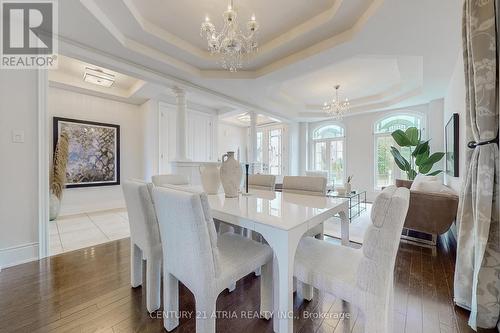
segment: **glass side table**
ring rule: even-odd
[[[366,191],[352,191],[351,193],[341,194],[335,191],[331,192],[327,192],[327,196],[331,197],[342,198],[348,199],[349,205],[349,221],[351,222],[354,218],[358,217],[361,213],[367,209],[366,202]]]

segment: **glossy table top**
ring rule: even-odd
[[[237,198],[226,198],[223,193],[208,195],[209,201],[214,217],[224,220],[228,218],[232,218],[231,223],[238,222],[244,227],[246,222],[250,222],[268,225],[280,229],[289,230],[308,222],[314,221],[315,224],[322,222],[346,207],[347,203],[346,199],[335,198],[269,191],[259,190],[250,190],[250,195],[244,195],[240,194]]]

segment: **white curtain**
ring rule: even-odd
[[[454,287],[456,304],[471,310],[469,324],[473,329],[497,327],[500,314],[500,274],[499,197],[498,188],[499,170],[498,131],[499,127],[498,94],[498,69],[496,19],[495,10],[497,5],[494,0],[465,0],[463,16],[463,39],[466,86],[466,137],[471,143],[466,155],[467,171],[462,188],[458,217],[459,226],[457,256]]]

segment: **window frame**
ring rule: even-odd
[[[343,123],[335,121],[330,121],[317,124],[310,129],[309,144],[311,154],[310,155],[310,160],[311,162],[309,166],[310,170],[316,170],[316,143],[321,142],[325,142],[326,160],[329,161],[331,160],[331,142],[335,142],[342,141],[342,156],[343,162],[342,175],[342,179],[340,183],[339,182],[332,184],[335,186],[343,186],[346,178],[347,155],[346,146],[346,138],[347,138],[345,125]],[[341,136],[330,138],[315,139],[314,136],[315,132],[321,129],[332,125],[337,126],[341,128],[343,132],[343,136]],[[322,171],[328,171],[327,169]]]
[[[389,118],[401,116],[409,116],[419,118],[420,122],[422,137],[425,140],[427,137],[427,133],[426,129],[427,125],[427,118],[425,114],[420,112],[412,111],[405,111],[403,112],[398,112],[390,113],[376,119],[373,124],[372,128],[373,136],[373,169],[372,173],[373,177],[373,182],[372,184],[375,191],[381,191],[381,187],[377,187],[378,163],[377,165],[378,157],[378,153],[377,144],[378,138],[385,137],[391,137],[391,132],[377,132],[376,130],[379,123]],[[403,177],[403,172],[396,166],[393,175],[393,180]]]

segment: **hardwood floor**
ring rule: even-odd
[[[129,239],[117,241],[58,255],[50,258],[9,268],[0,272],[0,332],[164,332],[160,311],[150,316],[146,311],[144,288],[131,289],[129,282]],[[431,256],[431,250],[402,243],[398,254],[395,273],[395,332],[422,333],[443,332],[473,332],[467,325],[468,313],[452,305],[452,293],[455,246],[453,241],[445,237],[439,241],[437,256]],[[363,332],[363,321],[354,308],[330,295],[316,292],[313,302],[306,302],[296,295],[294,304],[296,317],[294,327],[296,332]],[[219,296],[217,303],[217,311],[230,311],[225,318],[217,319],[217,332],[272,332],[272,322],[259,319],[232,318],[233,314],[245,313],[249,316],[258,311],[259,299],[259,279],[251,275],[238,282],[236,290],[231,294],[226,291]],[[194,311],[194,300],[192,295],[184,286],[180,286],[180,311]],[[180,325],[175,332],[194,332],[196,322],[186,316],[180,319]],[[348,313],[344,318],[340,318],[341,313]]]

